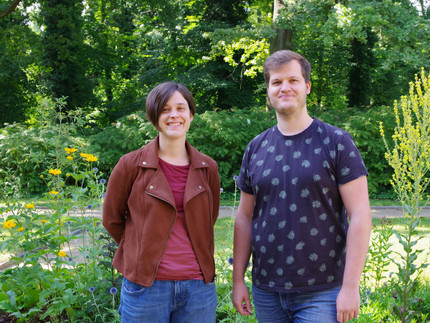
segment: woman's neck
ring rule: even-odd
[[[159,140],[159,144],[158,157],[171,164],[176,165],[189,165],[189,157],[188,152],[185,145],[185,138],[176,140],[169,140],[160,135]]]

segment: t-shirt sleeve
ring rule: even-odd
[[[338,166],[336,172],[337,181],[339,185],[345,184],[358,178],[364,176],[369,175],[361,155],[352,137],[349,133],[345,132],[344,135],[339,137],[336,148],[338,156]]]
[[[251,179],[249,175],[249,160],[250,148],[251,144],[248,144],[248,145],[244,153],[242,163],[239,174],[237,182],[237,185],[241,191],[242,191],[249,194],[253,194],[253,191],[251,183]]]

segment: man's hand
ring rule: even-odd
[[[346,322],[358,316],[360,307],[360,297],[358,288],[342,287],[338,295],[336,303],[337,309],[337,318],[338,322]]]
[[[252,312],[252,307],[250,302],[250,298],[248,289],[244,282],[239,282],[241,283],[233,283],[232,300],[232,302],[239,314],[244,315],[246,316],[251,314]]]

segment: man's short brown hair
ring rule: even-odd
[[[266,60],[264,64],[264,77],[267,85],[269,84],[270,78],[270,70],[279,68],[293,60],[297,60],[301,66],[302,74],[306,83],[310,82],[310,77],[311,67],[309,61],[299,54],[290,50],[280,50],[270,55]]]

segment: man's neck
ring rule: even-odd
[[[284,116],[277,114],[277,119],[278,123],[277,124],[278,130],[284,135],[290,136],[298,134],[302,132],[310,126],[314,119],[310,117],[306,110],[304,112],[298,115]]]

